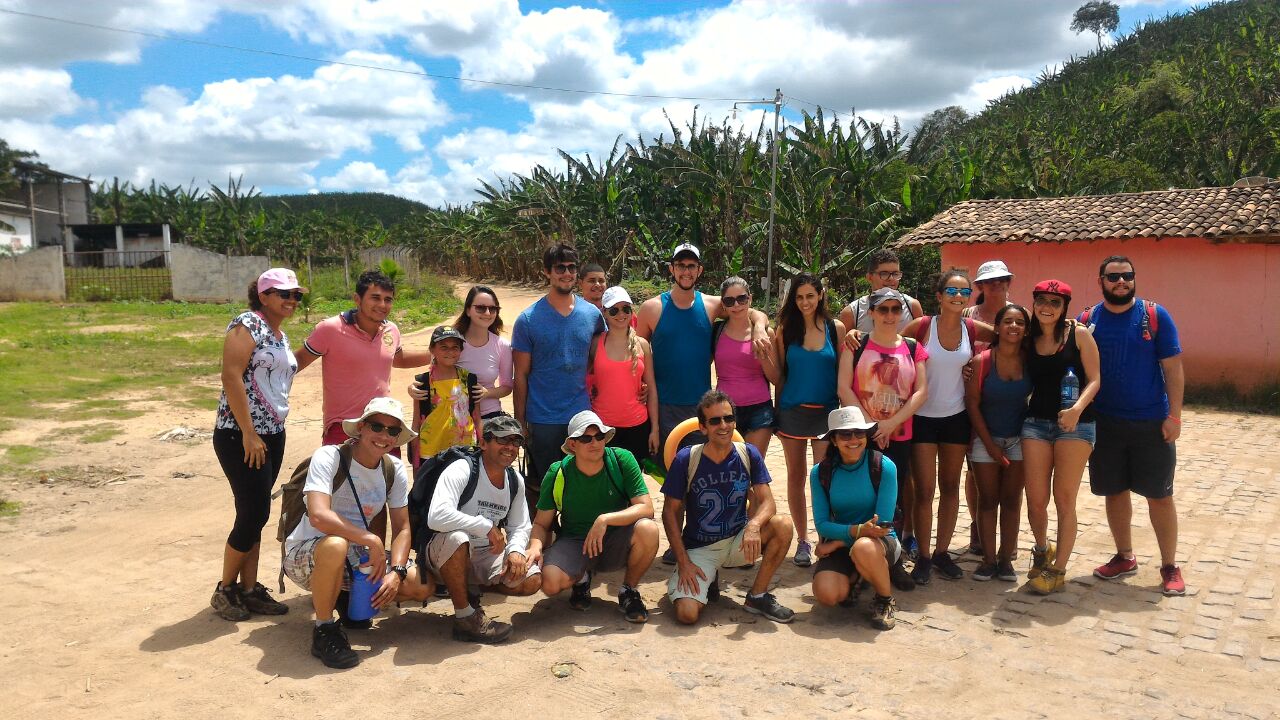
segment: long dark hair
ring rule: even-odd
[[[994,350],[1000,344],[1000,326],[1003,319],[1009,312],[1020,312],[1023,316],[1027,328],[1021,343],[1021,349],[1027,349],[1030,338],[1030,329],[1034,322],[1035,322],[1030,313],[1025,307],[1015,304],[1006,304],[997,311],[993,322],[995,329],[995,338],[990,347]]]
[[[459,317],[454,321],[453,326],[457,331],[465,336],[469,329],[471,322],[468,312],[471,308],[477,295],[482,293],[489,294],[493,299],[495,305],[500,305],[497,295],[491,287],[483,285],[475,285],[469,291],[465,298],[464,305]],[[494,323],[488,328],[491,333],[500,335],[503,329],[503,322],[499,310],[495,315]]]
[[[249,282],[248,289],[248,304],[251,310],[256,311],[260,311],[264,306],[259,295],[257,287],[257,280]]]
[[[1061,343],[1065,341],[1069,321],[1070,299],[1066,297],[1052,293],[1039,293],[1033,295],[1033,305],[1035,295],[1050,295],[1058,297],[1063,300],[1063,305],[1062,314],[1056,323],[1054,329],[1054,338],[1056,342]],[[1035,338],[1039,337],[1042,333],[1041,323],[1036,318],[1033,322],[1029,323],[1028,338],[1029,342],[1034,342]]]
[[[806,330],[803,315],[795,303],[799,288],[805,285],[811,285],[819,295],[823,295],[824,289],[821,279],[809,273],[802,273],[792,279],[784,302],[779,309],[777,317],[777,325],[783,339],[784,346],[803,343]],[[824,328],[830,317],[826,304],[826,300],[823,296],[819,301],[814,316],[815,326]]]
[[[820,476],[830,477],[836,466],[843,462],[835,442],[831,440],[828,444],[824,457],[818,462]],[[877,428],[874,426],[867,430],[866,441],[863,446],[863,450],[858,462],[860,462],[873,451],[872,438]]]

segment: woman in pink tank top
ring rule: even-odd
[[[722,282],[720,294],[728,319],[714,321],[712,336],[712,352],[718,389],[730,397],[737,410],[737,430],[765,456],[776,426],[776,419],[771,386],[781,381],[781,374],[768,337],[762,337],[767,352],[757,352],[755,345],[760,338],[755,335],[750,316],[751,297],[748,284],[742,277],[733,276]]]
[[[619,285],[605,290],[602,303],[608,331],[600,336],[592,347],[587,380],[593,410],[602,421],[616,429],[611,445],[630,451],[639,462],[658,452],[658,404],[656,393],[649,390],[655,386],[652,358],[649,342],[637,335],[632,326],[633,306],[629,294]]]

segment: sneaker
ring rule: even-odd
[[[453,623],[452,636],[455,641],[473,642],[485,644],[499,643],[506,640],[510,635],[512,628],[510,624],[493,620],[486,615],[482,609],[477,609],[470,615],[464,618],[455,617]]]
[[[372,628],[373,624],[372,619],[358,620],[351,619],[347,615],[350,599],[350,593],[346,590],[341,590],[338,596],[335,608],[339,617],[338,623],[345,629],[360,630],[367,630]]]
[[[253,590],[247,593],[242,593],[243,604],[250,613],[264,615],[283,615],[288,613],[288,606],[274,599],[265,586],[260,583],[255,583]]]
[[[997,565],[994,563],[982,563],[972,574],[972,579],[976,581],[983,582],[989,581],[995,577],[997,573]]]
[[[360,661],[358,655],[352,649],[344,631],[335,621],[313,626],[313,640],[311,652],[315,657],[320,658],[324,665],[331,668],[344,669],[355,667]]]
[[[1016,582],[1018,579],[1018,574],[1013,565],[1012,561],[1007,559],[997,561],[996,572],[996,576],[999,580],[1009,582]]]
[[[670,566],[676,565],[677,561],[674,549],[669,547],[661,556],[661,560],[663,564]]]
[[[209,603],[219,616],[228,621],[238,621],[250,619],[250,613],[245,604],[241,590],[238,585],[223,586],[219,581],[215,587],[215,591]]]
[[[890,576],[891,582],[896,589],[903,592],[908,592],[913,591],[916,587],[916,583],[911,574],[905,569],[903,561],[901,559],[890,567]]]
[[[797,549],[793,558],[794,564],[800,567],[810,567],[812,563],[812,548],[809,542],[805,541],[800,541],[797,545]]]
[[[720,598],[720,588],[718,582],[718,578],[713,578],[707,588],[707,604],[709,605],[719,600]]]
[[[886,597],[876,595],[871,602],[869,618],[871,625],[881,630],[889,630],[896,626],[895,614],[896,610],[896,602],[892,596]]]
[[[589,570],[582,580],[571,587],[571,593],[569,601],[570,607],[576,610],[583,611],[587,610],[592,604],[591,586],[592,574]]]
[[[619,608],[629,623],[646,623],[648,618],[648,611],[638,590],[631,588],[627,588],[620,593],[618,598]]]
[[[749,593],[744,602],[744,609],[749,613],[761,615],[776,622],[785,624],[791,622],[794,617],[794,612],[778,603],[774,595],[766,592],[758,598],[753,598]]]
[[[1117,553],[1105,564],[1098,567],[1093,571],[1093,575],[1101,579],[1110,580],[1137,573],[1138,567],[1136,557],[1124,558],[1121,554]]]
[[[1039,575],[1028,582],[1031,591],[1041,595],[1048,595],[1057,592],[1062,592],[1065,588],[1065,575],[1064,571],[1049,567],[1044,567]]]
[[[1186,587],[1179,567],[1174,565],[1160,567],[1160,572],[1162,580],[1161,586],[1164,596],[1181,596],[1185,595]]]
[[[963,577],[963,571],[954,561],[948,552],[934,552],[931,563],[933,567],[942,578],[950,580],[957,580]]]
[[[1032,563],[1027,575],[1028,579],[1034,579],[1040,575],[1044,568],[1052,564],[1056,559],[1056,547],[1053,542],[1049,542],[1046,550],[1042,551],[1038,551],[1034,546],[1032,549]]]
[[[902,540],[901,544],[904,553],[906,557],[914,562],[919,559],[919,547],[918,542],[914,536],[908,536]]]
[[[917,586],[924,586],[929,584],[931,580],[931,569],[932,563],[930,559],[922,557],[916,562],[910,576]]]

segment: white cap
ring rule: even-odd
[[[839,430],[868,430],[877,424],[867,420],[858,406],[844,406],[831,411],[828,416],[828,431],[822,438],[830,440],[833,433]]]
[[[999,260],[995,260],[982,263],[973,282],[983,282],[989,280],[1014,277],[1004,262]]]
[[[627,291],[622,286],[614,286],[605,290],[602,297],[602,306],[607,309],[619,303],[633,304],[632,300]]]
[[[694,245],[690,243],[683,243],[675,248],[672,253],[672,263],[683,253],[691,253],[700,263],[700,250]]]
[[[588,410],[584,410],[573,416],[568,425],[566,440],[562,445],[561,450],[566,454],[573,454],[568,445],[568,439],[575,439],[583,436],[590,427],[594,426],[607,436],[604,441],[606,445],[614,437],[615,429],[603,423],[595,412]]]
[[[401,446],[417,437],[417,433],[410,429],[404,420],[403,407],[398,400],[388,397],[376,397],[369,401],[362,414],[359,418],[343,420],[342,425],[343,429],[348,436],[353,438],[358,437],[358,425],[373,415],[380,414],[392,417],[399,421],[402,430],[396,438],[396,446]]]

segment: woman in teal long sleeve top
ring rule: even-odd
[[[892,596],[889,568],[901,556],[901,547],[891,524],[897,499],[897,470],[892,460],[880,455],[879,489],[873,486],[868,438],[874,423],[867,422],[857,406],[838,408],[829,414],[826,439],[830,441],[826,457],[810,471],[815,527],[822,541],[817,548],[819,559],[814,568],[813,595],[821,605],[832,606],[846,601],[859,577],[865,578],[877,593],[870,607],[870,619],[873,626],[886,630],[893,627],[896,604]],[[830,475],[829,491],[823,487],[822,476]]]

